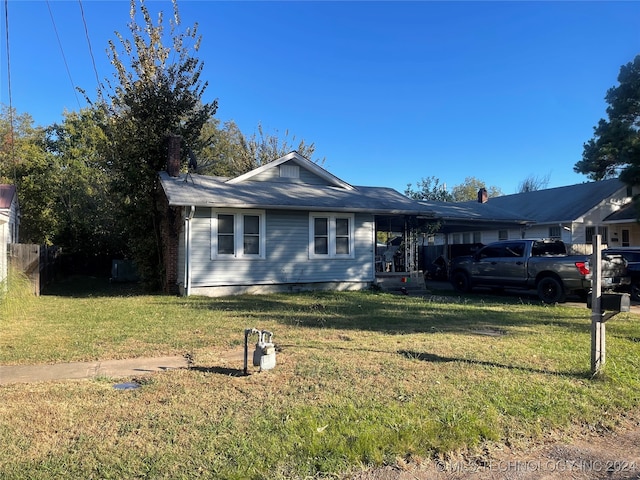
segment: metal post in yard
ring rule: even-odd
[[[248,340],[249,334],[251,334],[253,329],[245,329],[244,334],[244,367],[243,371],[245,376],[248,375]]]
[[[591,325],[591,371],[592,375],[597,374],[604,365],[606,360],[605,347],[606,335],[601,306],[601,292],[602,288],[601,273],[601,236],[596,234],[593,238],[593,251],[591,264],[592,280],[592,302]]]

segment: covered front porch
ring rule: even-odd
[[[384,290],[407,294],[417,294],[426,293],[424,278],[424,273],[420,268],[420,248],[425,241],[426,235],[435,228],[434,220],[426,216],[400,215],[376,215],[375,220],[375,235],[376,239],[375,258],[375,284]]]

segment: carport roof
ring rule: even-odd
[[[491,200],[485,203],[473,202],[439,202],[421,201],[420,203],[432,211],[432,215],[443,223],[441,230],[444,234],[450,231],[461,231],[467,229],[477,229],[481,226],[495,228],[512,228],[534,222],[520,214],[494,204]]]

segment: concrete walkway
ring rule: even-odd
[[[0,366],[0,385],[75,379],[88,379],[100,377],[119,378],[152,373],[162,371],[184,368],[189,368],[188,360],[183,356],[169,356],[165,357],[99,361],[93,362],[79,362],[38,365]]]

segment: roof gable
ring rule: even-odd
[[[0,184],[0,209],[10,209],[14,200],[17,191],[15,186],[13,185]]]
[[[640,205],[633,201],[631,201],[624,205],[617,211],[611,214],[604,219],[605,222],[620,222],[625,223],[634,222],[638,220],[640,213]]]
[[[354,190],[355,188],[306,158],[295,151],[293,151],[288,154],[242,175],[228,180],[224,183],[231,184],[240,184],[249,181],[272,181],[277,178],[292,183],[323,183],[328,186],[342,188],[348,190]],[[306,181],[295,180],[284,175],[283,176],[284,168],[293,173],[291,167],[296,166],[308,173],[306,177]],[[320,181],[308,181],[311,176]],[[305,179],[304,174],[297,177]]]

